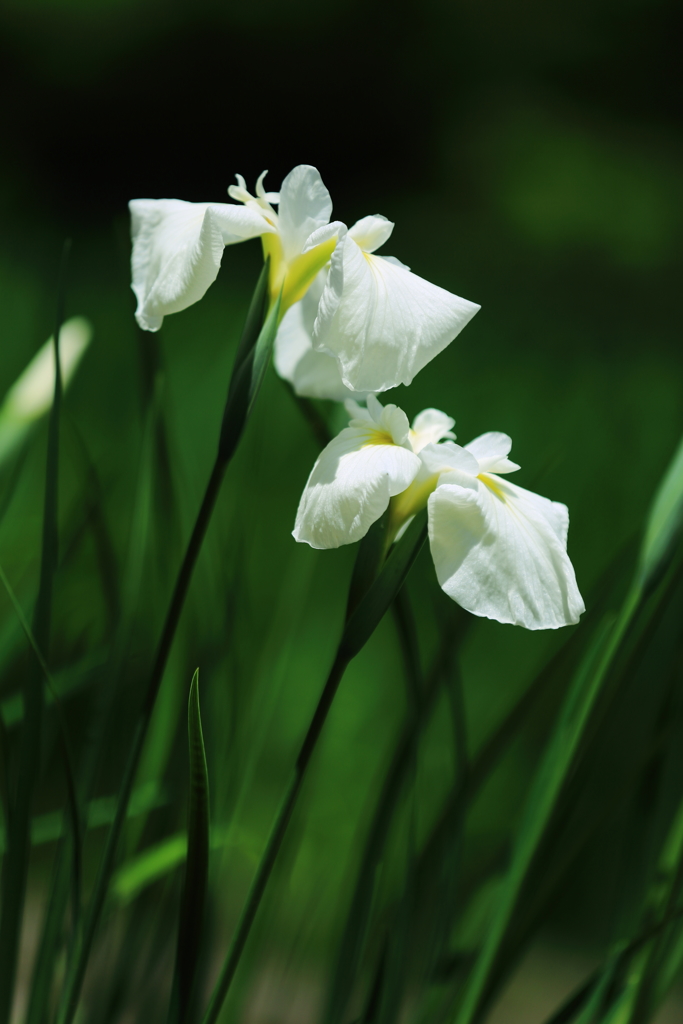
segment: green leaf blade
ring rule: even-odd
[[[174,1024],[184,1024],[190,1011],[200,953],[208,877],[210,838],[209,792],[208,774],[200,711],[198,669],[192,678],[188,706],[188,737],[190,772],[190,790],[189,794],[187,852],[183,890],[180,909],[176,963],[169,1020]]]

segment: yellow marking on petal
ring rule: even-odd
[[[368,431],[368,440],[362,444],[362,448],[385,445],[396,446],[391,434],[385,431],[378,430],[374,431],[371,427]]]
[[[286,270],[284,290],[282,298],[281,315],[295,303],[301,299],[317,275],[328,263],[336,246],[338,239],[334,238],[317,246],[292,260]]]
[[[480,474],[478,477],[488,488],[493,493],[502,501],[506,501],[505,493],[497,482],[492,477],[485,474]]]

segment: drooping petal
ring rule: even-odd
[[[279,229],[285,261],[289,262],[302,253],[307,240],[312,233],[329,222],[332,210],[331,197],[316,168],[309,165],[299,165],[292,170],[283,181],[280,192],[279,209]]]
[[[478,310],[479,306],[439,288],[387,259],[364,252],[348,234],[340,239],[332,255],[328,280],[322,296],[314,329],[314,348],[327,350],[339,358],[343,382],[353,390],[380,392],[402,383],[408,385],[416,374],[454,338]]]
[[[180,311],[202,298],[217,276],[224,246],[258,236],[274,230],[259,213],[245,207],[227,204],[190,203],[179,200],[134,200],[129,203],[132,221],[132,288],[138,301],[136,317],[142,328],[152,331],[160,329],[164,315]]]
[[[470,442],[465,446],[468,451],[472,453],[479,462],[480,472],[501,474],[513,472],[521,467],[507,458],[512,446],[512,439],[507,435],[500,432],[487,432]]]
[[[455,441],[455,434],[451,431],[456,421],[439,410],[432,408],[424,409],[414,420],[411,429],[411,441],[413,449],[416,453],[421,451],[427,444],[436,443],[445,437]]]
[[[312,330],[327,272],[322,271],[301,300],[287,310],[278,329],[274,346],[274,363],[277,373],[292,384],[296,393],[301,396],[342,401],[354,394],[344,386],[336,359],[323,352],[316,352],[312,346]],[[366,397],[360,394],[359,399]]]
[[[324,450],[316,461],[301,498],[293,534],[297,541],[305,542],[316,548],[334,548],[360,540],[375,521],[384,513],[392,496],[398,494],[407,488],[420,469],[420,460],[412,451],[390,443],[372,443],[377,431],[363,420],[358,425],[345,428]]]
[[[394,224],[382,215],[371,215],[360,219],[349,230],[349,235],[364,252],[372,253],[386,242],[393,232]]]
[[[476,487],[463,487],[445,475],[429,499],[429,532],[432,555],[441,588],[456,602],[474,614],[531,629],[556,628],[577,622],[584,606],[565,546],[566,531],[561,527],[569,521],[566,507],[531,493],[499,477],[487,475],[476,481]]]

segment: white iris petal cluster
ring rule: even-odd
[[[556,628],[577,622],[584,606],[567,552],[568,511],[565,505],[547,499],[509,482],[504,476],[520,468],[508,459],[512,440],[505,434],[490,431],[462,447],[453,442],[453,419],[432,408],[421,413],[410,428],[406,414],[394,405],[383,406],[370,394],[366,411],[353,402],[346,403],[352,418],[349,425],[320,453],[301,497],[293,536],[315,548],[333,548],[361,539],[391,504],[389,531],[395,533],[426,504],[428,509],[430,547],[440,586],[455,601],[473,614],[534,629]]]
[[[225,246],[260,236],[265,256],[270,256],[270,295],[273,302],[282,290],[281,311],[284,315],[276,341],[275,366],[302,396],[338,399],[352,393],[382,392],[401,383],[406,384],[456,337],[480,307],[422,279],[394,258],[374,254],[388,240],[395,225],[380,215],[366,217],[350,228],[338,220],[330,223],[333,202],[316,168],[300,164],[287,175],[278,194],[265,191],[261,174],[252,197],[242,178],[227,191],[236,204],[139,199],[130,202],[133,241],[132,284],[138,303],[136,317],[142,329],[158,331],[165,315],[181,311],[201,299],[217,276]]]
[[[318,457],[301,498],[293,536],[317,548],[333,548],[358,541],[389,507],[388,538],[397,539],[417,511],[427,506],[431,550],[440,586],[450,597],[474,614],[532,629],[553,628],[577,622],[584,607],[567,553],[568,508],[510,483],[505,477],[520,468],[507,458],[512,444],[507,434],[487,433],[463,447],[454,443],[453,419],[436,409],[425,409],[410,426],[405,413],[395,405],[382,406],[375,395],[411,379],[455,338],[480,307],[422,279],[395,258],[376,255],[392,234],[394,225],[381,215],[366,216],[351,227],[331,219],[333,202],[316,168],[300,164],[286,176],[278,193],[264,191],[264,171],[251,195],[242,176],[227,190],[235,203],[190,203],[177,200],[134,200],[130,203],[133,236],[132,285],[138,301],[136,318],[143,329],[158,331],[165,315],[183,310],[201,298],[217,276],[225,246],[259,236],[269,267],[269,305],[280,299],[278,330],[274,346],[275,369],[303,397],[346,401],[351,421]],[[368,401],[365,409],[352,398]]]

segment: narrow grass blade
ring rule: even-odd
[[[556,801],[573,763],[578,747],[605,678],[639,602],[639,592],[632,589],[627,597],[618,620],[606,634],[599,634],[575,677],[529,796],[517,839],[510,868],[506,877],[497,912],[468,982],[456,1020],[457,1024],[471,1024],[478,1014],[488,978],[532,861],[554,809]]]
[[[649,514],[640,554],[638,572],[640,585],[644,588],[650,586],[666,565],[667,559],[680,533],[683,522],[683,438],[658,488]]]
[[[200,712],[197,669],[191,684],[188,709],[188,731],[190,774],[187,851],[185,874],[180,910],[176,960],[169,1024],[185,1024],[190,1010],[201,945],[208,875],[209,851],[209,783]]]
[[[25,1024],[43,1024],[48,1018],[48,1007],[54,972],[62,939],[63,924],[68,902],[72,873],[72,840],[66,837],[60,845],[56,858],[49,902],[30,986],[30,995]]]
[[[660,980],[666,969],[668,956],[671,950],[670,941],[672,937],[670,930],[662,930],[650,947],[635,989],[632,1013],[629,1017],[629,1024],[645,1024],[654,1014],[655,1008],[663,989]],[[661,915],[662,920],[669,919],[677,906],[683,887],[683,805],[681,805],[672,827],[661,857],[656,879],[658,907],[652,909]]]
[[[426,726],[443,683],[444,673],[448,671],[452,647],[462,639],[463,629],[456,628],[443,637],[440,651],[424,685],[420,690],[420,700],[416,712],[410,716],[398,741],[377,802],[365,843],[349,907],[328,997],[325,1019],[326,1024],[338,1024],[344,1017],[364,952],[373,900],[376,873],[383,856],[386,841],[400,795],[404,791],[406,775],[413,763],[415,747],[422,730]],[[461,621],[464,628],[473,620],[468,616]],[[386,969],[386,950],[384,951],[382,971]],[[416,873],[417,864],[412,873]]]
[[[129,753],[122,780],[116,812],[95,881],[82,932],[68,967],[57,1019],[60,1024],[70,1024],[76,1012],[87,964],[113,870],[122,828],[157,697],[195,567],[228,464],[236,448],[248,417],[252,409],[266,371],[277,329],[280,302],[279,297],[265,321],[254,347],[237,371],[234,388],[229,394],[220,433],[217,457],[179,570],[158,644],[154,661],[143,699],[140,715],[129,744]]]
[[[0,807],[2,814],[1,822],[2,826],[3,840],[9,827],[10,809],[9,788],[10,784],[9,773],[9,755],[8,736],[3,714],[0,708]],[[5,845],[4,841],[0,847],[0,853],[4,852]]]
[[[129,861],[123,863],[112,878],[111,893],[120,903],[127,904],[149,885],[168,874],[184,862],[187,854],[187,834],[183,832],[173,835],[146,849]]]
[[[378,577],[346,623],[336,656],[299,752],[294,769],[273,826],[262,858],[251,886],[241,917],[203,1020],[204,1024],[215,1024],[235,973],[297,801],[306,772],[339,685],[349,662],[362,648],[395,598],[426,537],[427,529],[426,514],[417,516],[404,535],[395,545]]]
[[[2,883],[2,916],[0,928],[0,1024],[8,1024],[12,1005],[30,852],[30,818],[32,798],[40,767],[42,739],[43,693],[42,669],[26,672],[25,685],[25,712],[20,742],[16,792],[10,815],[7,856],[4,865]],[[58,549],[58,476],[59,432],[62,390],[59,343],[63,312],[66,268],[70,246],[68,240],[64,245],[61,262],[54,344],[54,391],[48,433],[40,579],[34,615],[33,630],[39,648],[47,653],[49,641],[53,580],[57,565]]]
[[[61,937],[61,926],[66,904],[70,878],[72,887],[73,920],[77,928],[79,919],[82,883],[82,856],[83,816],[78,798],[72,750],[62,706],[48,668],[31,629],[3,569],[0,564],[0,579],[7,592],[53,698],[58,716],[60,743],[64,768],[67,793],[67,806],[70,834],[61,844],[51,898],[32,982],[27,1024],[39,1024],[43,1021],[58,944]]]

